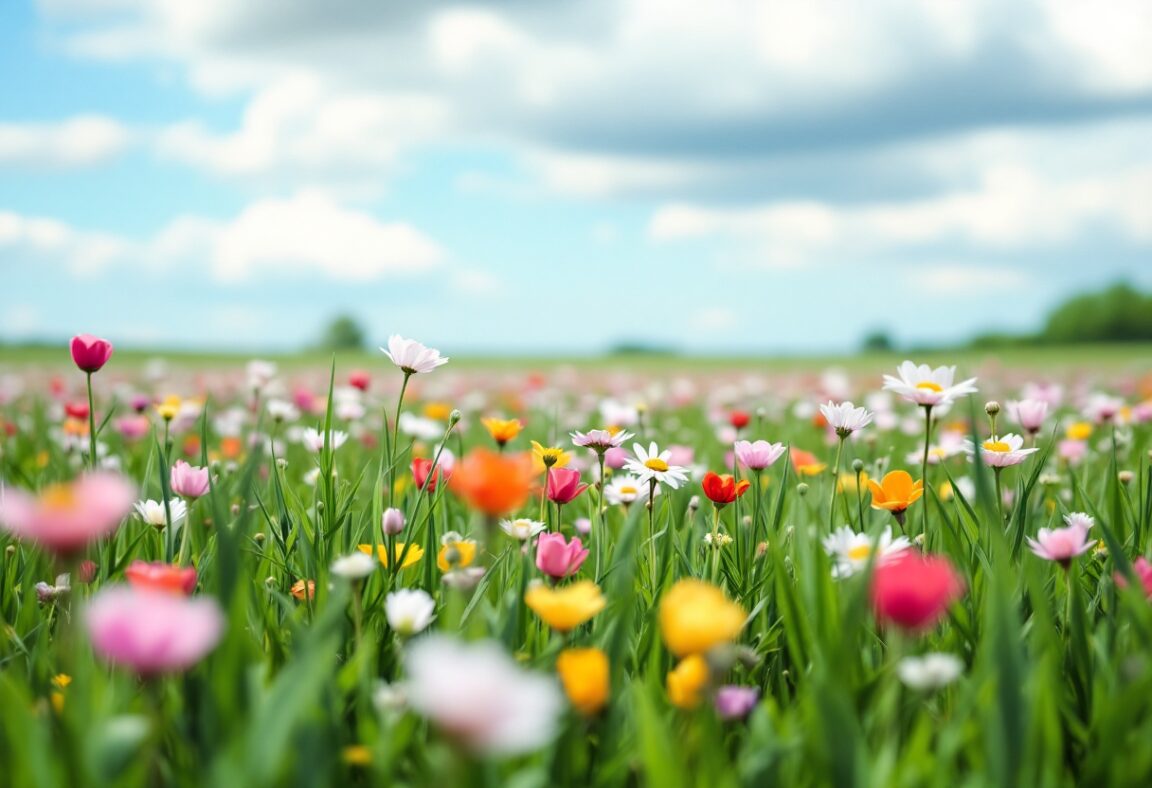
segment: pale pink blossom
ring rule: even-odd
[[[132,509],[136,494],[134,486],[123,477],[109,472],[97,472],[82,477],[71,483],[52,485],[43,489],[37,497],[9,486],[0,490],[0,524],[19,538],[28,540],[57,553],[71,553],[81,550],[90,543],[113,532]]]

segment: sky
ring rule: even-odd
[[[499,0],[471,4],[355,0],[6,0],[0,14],[0,340],[49,339],[94,332],[124,346],[286,350],[310,343],[333,315],[351,313],[376,343],[396,332],[456,353],[597,352],[620,342],[650,343],[696,353],[851,351],[871,329],[885,329],[899,345],[950,343],[990,330],[1031,331],[1062,297],[1121,279],[1152,288],[1152,4],[1144,0],[711,0]]]

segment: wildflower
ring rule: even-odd
[[[820,406],[820,411],[827,422],[828,426],[835,430],[839,438],[845,438],[871,423],[874,415],[863,407],[855,407],[851,401],[835,404],[830,401]]]
[[[800,476],[815,476],[821,474],[827,467],[826,463],[820,462],[813,453],[794,447],[790,448],[790,459],[795,470]]]
[[[435,602],[427,592],[421,589],[399,589],[388,594],[385,600],[385,611],[389,626],[403,637],[409,637],[422,631],[432,622],[435,606]]]
[[[1037,447],[1029,448],[1023,448],[1023,440],[1021,436],[1010,433],[1002,437],[993,436],[982,443],[980,447],[982,460],[987,465],[994,468],[1010,467],[1024,462],[1030,454],[1039,451]],[[970,455],[975,453],[975,446],[969,441],[965,449]]]
[[[290,594],[296,599],[300,601],[315,599],[315,581],[310,579],[299,579],[290,587]]]
[[[873,607],[877,618],[881,623],[892,623],[910,631],[922,631],[931,627],[944,615],[948,607],[964,593],[964,584],[949,560],[941,556],[921,555],[908,551],[896,559],[887,561],[877,566],[872,578],[871,595]]]
[[[525,541],[537,535],[546,529],[546,524],[541,522],[525,518],[510,520],[507,519],[500,522],[500,528],[509,536],[520,541]]]
[[[609,699],[610,683],[610,673],[608,657],[600,648],[581,648],[579,649],[565,649],[558,655],[556,667],[566,694],[573,707],[586,716],[594,715],[602,709]]]
[[[382,516],[382,532],[386,535],[397,535],[402,532],[406,524],[406,519],[404,513],[399,509],[391,507],[385,509]]]
[[[68,594],[71,590],[69,572],[56,576],[53,585],[43,581],[36,583],[34,589],[39,603],[43,605],[54,601],[61,596]]]
[[[349,555],[343,556],[333,561],[330,570],[333,575],[349,580],[356,580],[365,578],[375,570],[376,564],[370,554],[358,551]]]
[[[301,435],[301,442],[308,451],[315,453],[319,453],[324,450],[325,442],[325,434],[314,428],[306,428]],[[345,443],[348,437],[347,433],[337,430],[332,430],[327,433],[329,450],[335,451]]]
[[[589,550],[583,547],[580,537],[574,537],[567,542],[562,534],[554,533],[540,534],[537,544],[536,565],[541,572],[555,579],[562,579],[577,573],[589,554]]]
[[[729,642],[738,636],[745,623],[746,614],[741,606],[727,599],[722,590],[716,586],[696,579],[684,579],[679,581],[666,592],[660,604],[659,616],[663,639],[672,653],[678,656],[703,653],[720,644]]]
[[[420,545],[396,542],[392,551],[396,560],[400,560],[403,555],[402,562],[399,568],[403,569],[418,563],[423,556],[425,551]],[[376,546],[376,553],[379,560],[385,567],[390,565],[387,547],[381,544]],[[357,549],[363,553],[371,555],[373,546],[369,544],[360,544]]]
[[[105,365],[112,355],[113,349],[111,342],[88,334],[80,334],[72,338],[70,347],[72,359],[79,369],[89,374],[97,372]]]
[[[441,547],[438,553],[437,565],[441,572],[447,572],[451,570],[469,566],[475,561],[477,550],[477,544],[474,540],[465,538],[460,534],[454,531],[448,531],[441,538]]]
[[[562,632],[567,632],[587,622],[606,606],[606,602],[598,586],[590,580],[584,580],[558,588],[551,588],[540,583],[535,584],[526,591],[524,598],[526,605],[551,627]]]
[[[632,445],[636,456],[628,460],[625,466],[628,471],[636,475],[641,485],[654,481],[660,484],[665,484],[673,489],[677,489],[681,483],[687,481],[686,469],[677,465],[671,465],[669,461],[673,455],[670,449],[660,452],[656,443],[652,442],[647,450],[639,443]]]
[[[533,484],[533,472],[530,458],[521,454],[505,455],[479,448],[473,450],[457,464],[450,478],[452,489],[473,508],[491,517],[501,517],[522,507],[528,499]]]
[[[188,499],[198,498],[206,494],[210,489],[209,468],[192,466],[182,460],[177,460],[170,472],[170,487],[173,492]]]
[[[1086,552],[1093,547],[1093,541],[1087,538],[1087,529],[1078,524],[1055,529],[1040,528],[1035,539],[1027,538],[1028,545],[1033,553],[1044,559],[1057,562],[1066,569],[1073,558]]]
[[[341,755],[343,762],[348,765],[362,767],[370,765],[372,761],[372,753],[370,749],[363,745],[351,745],[343,748]]]
[[[165,508],[163,502],[152,500],[145,500],[135,502],[134,507],[143,522],[158,528],[164,528],[167,524]],[[187,509],[186,503],[180,499],[171,499],[168,504],[168,511],[171,516],[173,528],[178,528],[181,522],[185,518]]]
[[[887,472],[879,483],[872,479],[868,483],[872,496],[871,508],[891,511],[896,517],[898,522],[902,522],[904,513],[911,504],[920,499],[923,493],[923,480],[913,481],[911,476],[907,471],[901,470]]]
[[[909,540],[903,536],[893,539],[890,527],[886,527],[876,540],[865,533],[854,533],[850,527],[845,525],[837,529],[823,540],[825,551],[835,562],[833,569],[833,576],[839,578],[851,576],[865,569],[874,552],[876,556],[876,565],[889,560],[911,547]]]
[[[724,547],[732,543],[733,539],[730,535],[723,533],[718,533],[714,534],[710,532],[704,535],[703,539],[706,544],[711,545],[715,544],[718,547]]]
[[[171,422],[179,414],[182,404],[180,397],[174,395],[170,395],[155,406],[156,413],[166,422]]]
[[[523,424],[517,419],[482,418],[481,422],[493,439],[500,447],[504,447],[507,443],[515,439],[523,428]]]
[[[745,718],[755,707],[759,699],[760,691],[758,687],[754,687],[734,685],[725,685],[717,689],[714,699],[714,704],[717,712],[721,719],[732,720]]]
[[[1124,408],[1124,399],[1101,393],[1094,393],[1088,400],[1084,407],[1083,412],[1086,417],[1097,424],[1104,424],[1114,421]]]
[[[153,675],[186,670],[198,662],[215,647],[223,632],[225,619],[216,602],[210,597],[192,598],[151,590],[138,589],[126,586],[111,586],[100,591],[91,600],[86,609],[85,622],[95,652],[110,662],[128,667],[143,675]]]
[[[451,570],[443,574],[442,579],[445,584],[452,588],[459,590],[470,590],[476,587],[485,574],[485,569],[482,567],[467,567],[463,568]]]
[[[448,357],[441,357],[440,352],[434,348],[429,348],[414,340],[404,338],[398,335],[391,335],[388,341],[388,348],[379,348],[389,359],[407,375],[430,372],[449,361]]]
[[[672,671],[667,674],[667,687],[670,702],[678,708],[693,709],[701,704],[703,692],[711,678],[707,662],[701,654],[693,653],[681,660]]]
[[[623,504],[627,505],[636,501],[643,493],[642,484],[638,478],[630,475],[626,475],[613,479],[604,487],[604,496],[606,501],[613,505]],[[656,488],[657,494],[660,488]]]
[[[15,488],[5,488],[0,495],[0,524],[11,533],[59,554],[71,554],[79,551],[93,541],[112,533],[131,509],[135,498],[135,488],[123,477],[107,472],[97,472],[83,476],[71,483],[49,485],[35,497]]]
[[[572,441],[576,446],[590,449],[600,455],[604,455],[608,450],[621,447],[624,442],[633,437],[633,433],[622,430],[593,429],[586,433],[576,432],[571,433]]]
[[[731,427],[738,431],[749,425],[751,419],[749,414],[745,411],[739,410],[733,410],[728,415],[728,422]]]
[[[1135,575],[1140,582],[1147,597],[1152,600],[1152,562],[1141,556],[1136,559],[1132,566]],[[1115,583],[1122,588],[1126,587],[1128,583],[1127,579],[1121,573],[1117,572],[1114,576]]]
[[[546,447],[536,441],[531,441],[534,468],[536,473],[540,473],[552,468],[563,468],[570,462],[571,455],[559,447]]]
[[[1092,528],[1095,524],[1095,519],[1091,515],[1081,512],[1073,512],[1064,516],[1064,521],[1069,528],[1073,526],[1082,528],[1086,531]]]
[[[932,690],[941,688],[955,681],[963,672],[964,662],[953,654],[943,653],[929,653],[920,657],[912,656],[904,657],[897,663],[896,672],[901,681],[908,687],[918,690]]]
[[[445,466],[443,452],[441,452],[441,462],[434,466],[433,460],[424,458],[413,458],[411,465],[411,469],[415,486],[419,490],[425,490],[430,493],[435,492],[442,473],[445,478],[449,477],[452,469]]]
[[[184,567],[158,562],[151,563],[135,559],[125,570],[125,578],[133,588],[159,591],[184,595],[189,595],[194,591],[197,580],[197,570],[192,567]]]
[[[702,480],[702,489],[706,496],[719,508],[734,502],[744,494],[750,486],[750,482],[746,480],[735,481],[733,476],[729,474],[722,475],[709,471],[704,476]]]
[[[1048,414],[1049,402],[1042,400],[1025,399],[1018,401],[1009,401],[1008,406],[1009,415],[1027,432],[1032,435],[1036,435],[1041,429]]]
[[[1093,425],[1089,422],[1081,421],[1070,424],[1066,429],[1065,434],[1067,439],[1071,441],[1085,441],[1094,433]]]
[[[907,359],[898,368],[898,377],[885,375],[883,389],[894,392],[913,404],[929,407],[949,405],[959,397],[976,392],[976,377],[954,384],[955,366],[949,367],[943,366],[933,369],[927,365],[917,365]]]
[[[547,479],[546,492],[548,499],[554,503],[562,505],[569,503],[587,489],[589,484],[580,483],[580,472],[574,469],[562,468],[557,468],[549,471]]]
[[[770,443],[764,440],[759,440],[752,442],[745,440],[739,440],[734,443],[734,453],[738,462],[749,470],[760,471],[775,463],[784,452],[786,448],[783,443]]]
[[[356,369],[349,372],[348,379],[348,385],[362,392],[366,392],[370,386],[371,382],[371,376],[368,371],[361,369]]]

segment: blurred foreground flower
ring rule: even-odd
[[[414,641],[406,650],[405,665],[408,676],[404,690],[411,708],[431,720],[444,734],[472,752],[481,755],[508,756],[531,752],[548,744],[555,736],[563,706],[563,697],[554,679],[524,670],[494,641],[464,643],[443,635],[434,634]]]
[[[72,482],[47,486],[36,498],[23,491],[5,486],[0,492],[0,525],[19,538],[28,540],[59,554],[78,552],[90,543],[113,532],[132,508],[136,494],[135,488],[125,478],[111,473],[99,472],[83,476]]]
[[[919,657],[911,656],[901,659],[896,668],[897,674],[902,682],[911,689],[924,690],[939,689],[955,681],[963,672],[964,664],[960,658],[948,653],[930,653]]]
[[[659,617],[663,638],[670,651],[677,656],[704,653],[716,646],[734,640],[744,626],[746,615],[742,607],[727,598],[719,587],[697,579],[684,579],[679,581],[666,592],[660,604]]]
[[[190,598],[153,590],[140,590],[125,586],[111,586],[99,592],[89,602],[85,616],[85,621],[95,652],[110,662],[130,668],[143,675],[152,675],[185,670],[196,664],[216,646],[224,629],[225,619],[214,599],[206,597]]]
[[[542,584],[534,585],[527,590],[524,597],[525,604],[552,628],[562,632],[567,632],[589,621],[607,605],[598,586],[590,580],[585,580],[560,588],[550,588]]]
[[[450,478],[451,488],[471,507],[491,517],[502,517],[520,508],[527,502],[533,483],[532,463],[529,456],[521,454],[500,454],[478,447],[462,458],[457,464]]]
[[[557,671],[570,702],[580,713],[590,716],[600,711],[607,702],[610,691],[610,668],[607,655],[599,648],[582,648],[580,649],[566,649],[559,654],[556,665]]]
[[[871,593],[873,607],[878,621],[884,624],[890,623],[914,632],[922,631],[934,626],[945,613],[950,605],[961,597],[965,589],[965,584],[948,559],[941,556],[920,555],[907,551],[901,557],[880,564],[873,573]]]
[[[389,626],[402,637],[409,637],[424,630],[432,621],[436,603],[429,594],[421,589],[400,589],[388,594],[385,600],[385,611]]]

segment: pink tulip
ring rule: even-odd
[[[59,554],[68,554],[80,551],[91,542],[112,533],[131,509],[136,495],[135,487],[121,476],[111,473],[100,472],[87,475],[71,483],[52,485],[41,491],[38,498],[18,489],[7,488],[0,492],[0,522],[9,532]]]
[[[536,565],[541,572],[555,579],[559,579],[573,575],[579,570],[589,554],[589,550],[584,548],[579,537],[574,537],[567,543],[563,535],[556,533],[540,534],[537,545]]]
[[[171,470],[170,483],[172,491],[186,498],[197,498],[206,494],[209,489],[209,469],[190,465],[182,460],[178,460]]]
[[[562,505],[569,503],[582,493],[589,485],[580,483],[581,473],[577,470],[566,468],[555,468],[549,470],[547,480],[547,497],[551,502]]]
[[[1011,415],[1023,429],[1033,435],[1040,431],[1048,414],[1049,407],[1048,402],[1041,400],[1024,399],[1017,402],[1008,402],[1008,408]]]
[[[965,587],[962,579],[947,559],[940,556],[918,555],[907,550],[908,554],[878,564],[873,574],[871,596],[877,619],[883,623],[893,623],[905,629],[916,632],[931,628],[945,613],[948,607],[962,595]]]
[[[100,370],[107,362],[113,353],[113,346],[109,341],[87,334],[80,334],[71,339],[71,351],[72,359],[79,369],[90,374]]]
[[[133,669],[140,674],[148,676],[186,670],[198,662],[216,646],[224,630],[224,617],[214,599],[206,597],[190,598],[168,592],[124,586],[111,586],[101,591],[92,598],[87,608],[85,620],[94,651],[107,661]]]

